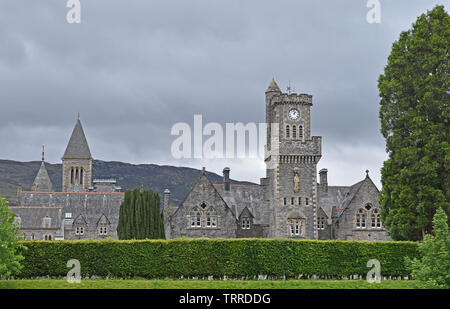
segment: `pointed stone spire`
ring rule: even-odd
[[[42,159],[40,168],[36,176],[32,186],[32,191],[45,192],[53,192],[53,188],[52,183],[49,177],[48,173],[46,169],[44,159],[45,161],[44,154],[44,144],[42,147]]]
[[[74,128],[68,144],[62,159],[92,159],[91,153],[88,144],[81,124],[80,119],[78,119]]]
[[[273,77],[266,91],[267,92],[281,92],[281,91],[279,87],[274,79]]]

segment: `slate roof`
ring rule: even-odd
[[[32,186],[32,190],[34,191],[49,192],[53,191],[53,187],[47,171],[45,165],[44,161],[42,161],[40,168],[36,176]]]
[[[22,229],[44,229],[43,224],[43,220],[47,215],[51,220],[50,225],[50,229],[59,229],[61,225],[61,207],[55,206],[12,206],[8,208],[19,217],[22,223]]]
[[[270,215],[267,210],[264,203],[263,198],[264,193],[263,188],[259,185],[253,185],[231,184],[230,187],[230,191],[224,191],[224,184],[214,184],[214,186],[219,193],[228,205],[235,210],[236,218],[240,218],[239,217],[243,210],[247,207],[251,214],[253,215],[255,224],[267,224],[269,220],[268,216]]]
[[[92,159],[91,153],[80,121],[79,118],[74,128],[68,144],[62,159]]]
[[[333,207],[336,207],[337,212],[336,216],[340,216],[345,208],[349,205],[351,201],[358,191],[362,184],[366,180],[363,180],[351,186],[328,186],[328,192],[323,193],[320,184],[318,187],[318,207],[323,209],[329,220],[332,216]]]

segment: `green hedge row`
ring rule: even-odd
[[[258,275],[296,277],[300,275],[309,276],[314,275],[332,277],[340,277],[352,275],[366,275],[369,269],[366,265],[369,259],[378,259],[381,264],[381,272],[383,276],[404,276],[409,274],[405,267],[405,256],[414,257],[418,254],[416,242],[393,242],[325,241],[274,239],[175,239],[173,240],[141,240],[119,241],[115,240],[95,241],[22,241],[27,248],[22,253],[26,259],[21,263],[24,267],[18,277],[27,278],[44,276],[57,277],[65,277],[69,269],[66,266],[68,260],[75,259],[80,260],[82,276],[91,276],[123,278],[137,277],[150,278],[176,278],[192,276],[197,277],[213,276],[216,278],[226,276],[235,278],[242,277],[251,278]]]

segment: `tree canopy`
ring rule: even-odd
[[[15,215],[8,208],[6,199],[0,198],[0,276],[5,276],[7,277],[20,271],[21,267],[20,262],[24,257],[17,253],[19,248],[24,247],[17,241],[19,240],[18,235],[20,227],[15,221]]]
[[[432,218],[439,206],[449,215],[450,179],[449,175],[450,157],[449,123],[450,113],[449,103],[450,87],[449,53],[450,39],[450,17],[442,5],[435,8],[420,16],[410,30],[401,33],[399,39],[393,44],[391,53],[388,58],[388,63],[378,81],[379,94],[381,98],[379,115],[381,122],[381,131],[386,140],[386,147],[389,157],[384,163],[381,172],[382,189],[380,193],[380,200],[382,207],[382,219],[392,238],[398,240],[418,240],[432,231]]]

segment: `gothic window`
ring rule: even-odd
[[[298,197],[298,205],[301,205],[301,197]]]
[[[283,200],[284,205],[287,205],[287,199],[286,196]]]
[[[296,127],[294,124],[292,127],[292,137],[295,139],[297,136],[297,132]]]
[[[213,228],[217,227],[217,215],[213,207],[209,207],[206,212],[206,227],[209,228]]]
[[[319,230],[323,230],[325,229],[325,225],[326,219],[325,217],[318,217],[318,228]]]
[[[288,125],[286,125],[286,133],[285,137],[288,138],[290,138],[290,126]]]
[[[299,139],[302,139],[303,137],[303,130],[302,126],[298,126],[298,132],[299,130],[298,135]]]
[[[305,204],[308,205],[309,205],[309,198],[305,198]]]
[[[246,217],[245,217],[241,219],[242,223],[241,221],[242,225],[242,229],[250,229],[251,223],[251,222],[250,218]]]
[[[303,219],[288,219],[287,224],[288,222],[289,235],[293,237],[298,236],[304,236],[304,230],[305,226],[304,221]]]
[[[371,216],[371,227],[374,228],[381,228],[381,223],[379,210],[376,208],[375,207],[372,211]]]
[[[71,171],[71,184],[74,184],[74,169],[72,166]]]
[[[293,196],[291,199],[291,205],[294,205],[295,203],[295,199]]]
[[[84,171],[82,167],[80,170],[80,183],[82,186],[83,182]]]
[[[366,210],[362,208],[361,207],[358,211],[357,209],[356,218],[356,228],[359,229],[365,229],[366,227]]]
[[[203,203],[199,207],[195,207],[190,213],[189,218],[190,227],[197,228],[216,228],[218,224],[218,218],[217,213],[213,207],[207,208],[207,204]]]
[[[79,181],[79,170],[80,169],[76,168],[75,173],[75,181],[78,185]]]

